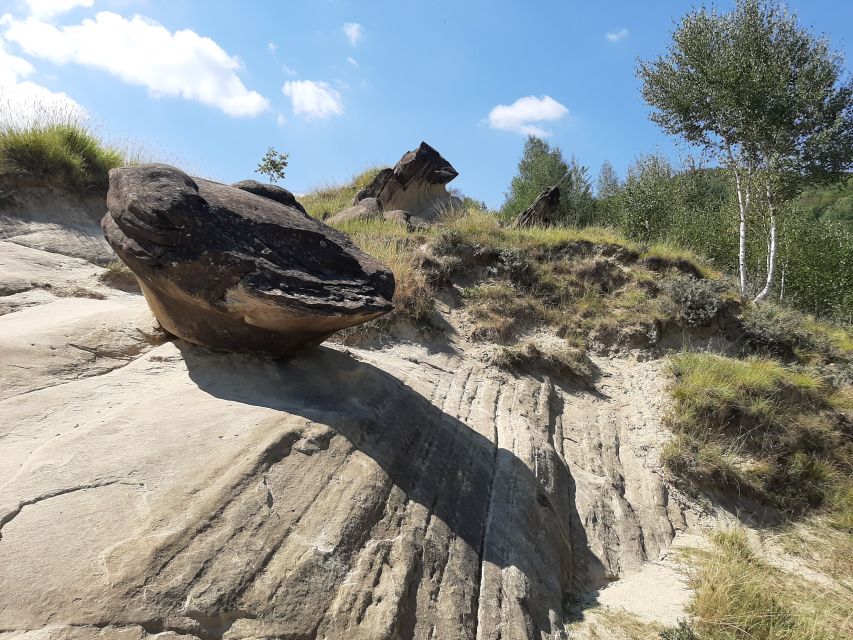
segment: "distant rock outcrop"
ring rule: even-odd
[[[293,194],[288,190],[277,185],[261,183],[254,180],[245,180],[230,185],[236,188],[275,201],[287,206],[295,208],[307,216],[308,215],[302,204],[298,202]]]
[[[537,225],[545,226],[551,224],[553,215],[559,206],[560,200],[560,191],[558,186],[551,186],[542,191],[537,197],[533,204],[516,217],[511,226],[514,228],[522,228]]]
[[[354,206],[369,197],[377,198],[385,211],[402,210],[409,212],[413,216],[432,222],[443,212],[462,203],[447,191],[446,185],[459,175],[453,167],[438,151],[423,141],[418,148],[405,154],[393,169],[387,168],[379,172],[372,182],[355,196]]]
[[[371,320],[392,310],[393,275],[382,263],[360,251],[345,235],[303,214],[292,205],[281,204],[282,191],[272,190],[265,197],[242,189],[191,177],[168,165],[151,164],[112,170],[107,201],[109,212],[101,223],[108,242],[139,279],[149,305],[162,326],[171,333],[190,342],[215,349],[242,351],[279,356],[319,344],[335,331]]]

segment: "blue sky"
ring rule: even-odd
[[[213,0],[0,0],[0,96],[23,111],[39,100],[72,100],[108,138],[142,144],[148,156],[176,164],[196,174],[228,182],[250,177],[269,145],[291,154],[285,186],[296,192],[340,181],[371,165],[389,165],[424,139],[442,152],[461,174],[451,186],[497,207],[514,173],[527,130],[540,132],[567,154],[575,154],[595,178],[602,162],[608,159],[622,176],[636,155],[658,149],[677,160],[681,150],[649,121],[634,74],[637,58],[650,58],[665,50],[674,21],[695,3],[665,0],[595,2],[563,0],[512,1],[436,0],[428,3],[375,0],[235,1]],[[830,37],[834,47],[848,55],[853,35],[853,0],[794,0],[789,3],[803,23]]]

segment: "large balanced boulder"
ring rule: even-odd
[[[354,206],[366,198],[376,198],[384,211],[403,210],[418,218],[432,222],[446,211],[461,205],[461,201],[447,192],[446,185],[459,175],[453,167],[438,151],[423,141],[418,148],[403,155],[393,169],[384,169],[378,173],[374,180],[355,196]]]
[[[357,249],[347,236],[274,199],[210,181],[192,178],[178,169],[157,163],[111,170],[107,205],[109,211],[101,223],[107,240],[118,255],[137,276],[148,303],[164,329],[186,341],[219,350],[232,350],[279,356],[319,344],[335,331],[374,319],[392,310],[393,274],[377,260]]]

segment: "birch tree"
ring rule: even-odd
[[[652,108],[651,119],[670,134],[676,135],[712,154],[734,177],[739,219],[739,277],[741,294],[760,302],[769,295],[776,276],[779,241],[779,211],[809,183],[834,180],[853,165],[853,86],[844,71],[842,57],[830,49],[827,39],[816,36],[800,26],[796,18],[777,0],[738,0],[735,8],[727,14],[703,7],[686,14],[674,30],[668,52],[655,60],[640,62],[637,74],[643,84],[642,94]],[[762,207],[769,220],[766,248],[766,272],[763,282],[752,282],[747,271],[747,230],[754,220],[756,207]]]

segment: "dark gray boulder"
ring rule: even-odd
[[[521,228],[533,226],[546,226],[551,224],[554,213],[556,213],[560,203],[560,191],[558,186],[552,186],[545,189],[539,194],[534,202],[525,210],[516,217],[511,226],[515,228]]]
[[[107,202],[108,212],[101,222],[107,241],[137,277],[152,311],[165,329],[184,340],[214,349],[280,356],[319,344],[337,330],[368,321],[393,310],[394,274],[377,260],[359,250],[347,236],[285,204],[244,190],[192,177],[168,165],[150,164],[111,170]]]
[[[282,187],[276,185],[263,183],[253,180],[245,180],[230,185],[233,187],[263,197],[270,199],[284,205],[295,208],[307,216],[307,212],[290,191]]]

